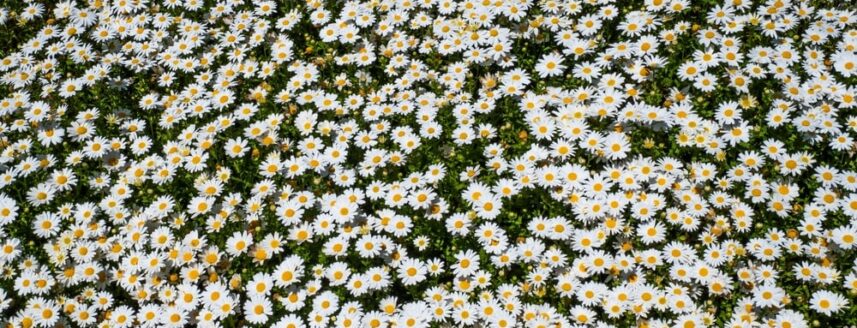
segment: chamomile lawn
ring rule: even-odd
[[[181,326],[368,327],[488,326],[493,327],[835,327],[856,324],[857,152],[857,32],[854,5],[844,2],[771,0],[517,1],[430,0],[310,1],[97,0],[53,2],[32,0],[0,3],[0,314],[0,322],[14,327],[177,327]]]

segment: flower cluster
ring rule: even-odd
[[[366,1],[124,0],[50,1],[24,0],[0,5],[0,296],[0,323],[23,327],[328,327],[796,327],[857,325],[857,142],[857,6],[806,0],[596,0],[370,0]]]

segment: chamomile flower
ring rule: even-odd
[[[552,54],[548,54],[541,57],[536,65],[536,69],[540,77],[545,78],[559,75],[563,72],[566,67],[563,63],[563,58],[558,54],[554,53]]]
[[[825,290],[820,290],[813,294],[809,301],[811,309],[819,313],[829,316],[840,311],[841,309],[849,304],[848,300],[836,293]]]

